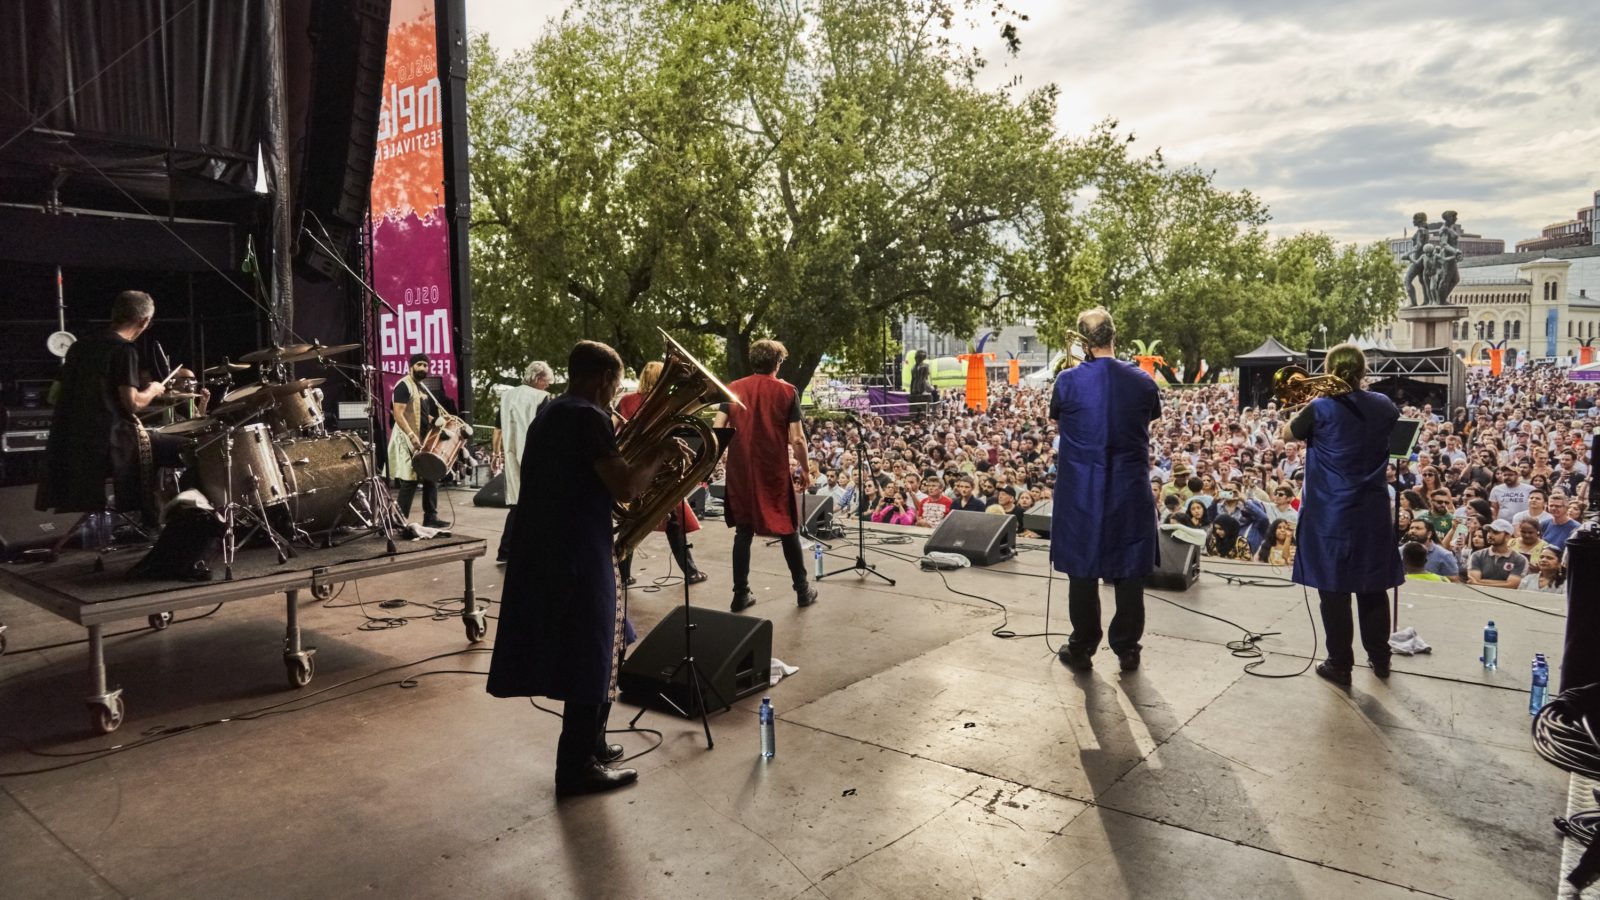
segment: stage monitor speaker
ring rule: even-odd
[[[1158,533],[1158,544],[1160,551],[1158,566],[1147,579],[1146,586],[1153,589],[1173,591],[1185,591],[1198,580],[1200,568],[1200,547],[1179,539],[1170,531],[1163,530]]]
[[[478,490],[474,496],[472,504],[476,507],[496,507],[503,508],[507,507],[505,475],[503,471],[493,477]]]
[[[711,482],[708,487],[710,496],[720,501],[725,500],[726,492],[725,481],[720,480]]]
[[[1053,500],[1040,501],[1023,513],[1023,529],[1044,537],[1049,537],[1052,525],[1052,518]]]
[[[1600,682],[1600,654],[1594,651],[1600,644],[1600,538],[1586,528],[1580,528],[1566,543],[1568,573],[1566,584],[1568,593],[1564,648],[1560,670],[1559,691],[1566,691]]]
[[[693,626],[692,653],[706,682],[705,699],[708,709],[720,707],[722,700],[730,704],[769,689],[773,629],[770,620],[716,610],[690,608],[686,611]],[[677,668],[685,653],[685,607],[677,606],[639,643],[620,666],[619,689],[633,701],[647,703],[662,694],[689,716],[698,715],[690,695],[687,668]]]
[[[0,559],[11,560],[27,549],[52,546],[68,535],[82,516],[77,513],[57,513],[36,511],[34,503],[38,488],[33,484],[0,488]]]
[[[802,534],[820,537],[822,532],[830,523],[834,507],[834,499],[831,493],[823,494],[802,493],[802,526],[800,530]]]
[[[704,517],[705,513],[706,505],[709,494],[706,486],[702,484],[694,489],[686,499],[686,500],[696,517]]]
[[[951,511],[929,538],[924,547],[924,554],[935,552],[954,553],[968,558],[974,565],[988,566],[1014,557],[1017,525],[1015,516],[962,511]]]

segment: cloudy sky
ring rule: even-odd
[[[974,33],[992,62],[988,77],[997,85],[1020,76],[1023,89],[1053,81],[1063,89],[1059,125],[1065,134],[1079,133],[1111,116],[1136,133],[1146,151],[1161,146],[1169,161],[1214,169],[1222,186],[1253,189],[1270,203],[1277,235],[1315,228],[1352,242],[1404,235],[1412,211],[1459,210],[1466,230],[1514,243],[1588,205],[1600,184],[1600,19],[1587,0],[1566,4],[1513,0],[1463,0],[1442,4],[1363,0],[1013,0],[1012,7],[1028,15],[1019,56],[1007,57],[994,34]],[[467,0],[469,25],[506,50],[527,45],[566,4],[563,0]]]

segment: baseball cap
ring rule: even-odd
[[[1488,529],[1498,531],[1509,535],[1515,533],[1511,523],[1503,519],[1496,519],[1488,525]]]

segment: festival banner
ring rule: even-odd
[[[442,377],[445,394],[453,401],[458,397],[458,373],[453,334],[453,300],[450,278],[450,247],[444,183],[442,92],[438,70],[438,47],[434,0],[393,0],[371,193],[372,281],[379,293],[395,310],[381,309],[377,315],[376,354],[383,377],[386,410],[394,384],[407,373],[409,356],[420,352],[430,356],[432,374]]]

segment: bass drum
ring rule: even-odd
[[[336,432],[325,437],[281,439],[276,442],[279,464],[287,492],[287,514],[294,528],[313,533],[329,531],[337,524],[355,524],[344,516],[350,503],[372,474],[372,460],[368,444],[354,433]]]

